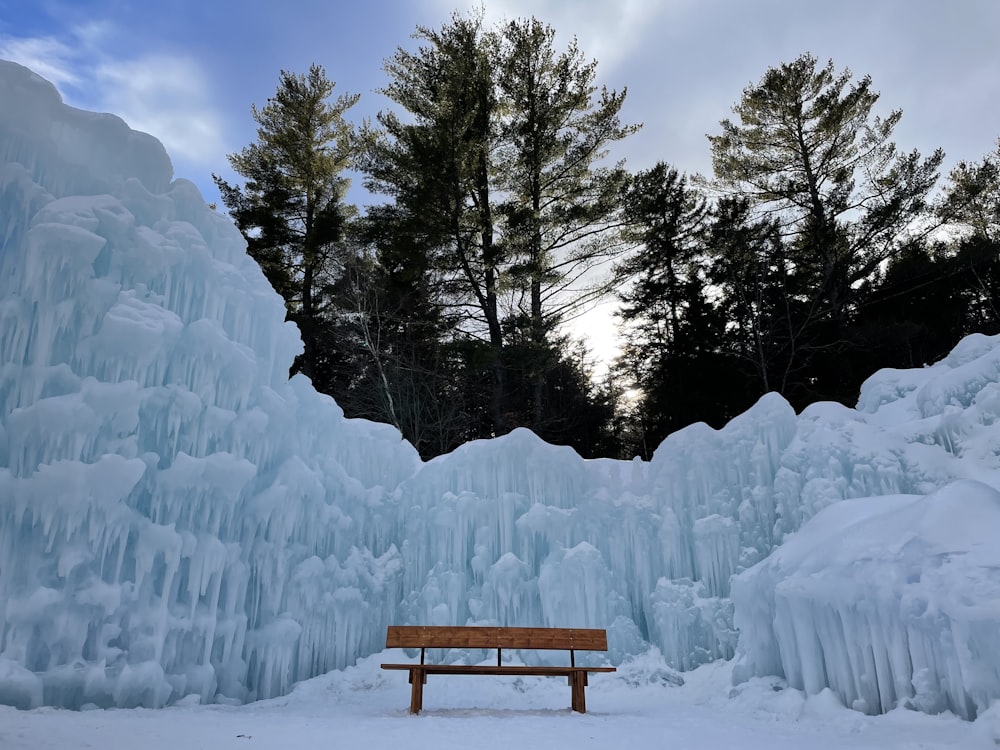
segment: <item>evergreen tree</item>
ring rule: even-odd
[[[613,390],[595,380],[593,363],[589,360],[585,344],[565,335],[551,336],[540,347],[530,339],[530,327],[522,326],[511,332],[506,352],[510,387],[510,405],[512,418],[522,421],[513,425],[530,427],[540,438],[551,443],[571,446],[585,458],[613,455],[619,450],[612,431],[616,407]],[[541,366],[545,372],[542,398],[547,407],[537,423],[534,405],[537,401],[537,372]],[[538,363],[538,356],[544,357],[544,362]]]
[[[1000,333],[1000,241],[975,234],[960,241],[951,263],[955,273],[963,281],[961,294],[956,296],[965,302],[966,322],[963,334],[978,332],[988,334]]]
[[[977,332],[992,334],[1000,332],[1000,142],[996,151],[977,163],[960,162],[952,171],[937,209],[939,219],[960,232],[943,235],[936,242],[916,241],[907,244],[877,276],[857,289],[858,305],[853,334],[858,346],[852,357],[860,363],[863,372],[870,373],[882,367],[920,367],[944,357],[962,336]]]
[[[709,298],[707,244],[710,216],[705,198],[685,178],[663,162],[635,176],[627,194],[628,237],[638,245],[637,250],[616,268],[623,287],[621,292],[624,347],[617,368],[637,395],[630,411],[634,423],[629,431],[636,440],[633,449],[646,457],[667,434],[699,420],[719,427],[749,405],[747,367],[726,348],[729,343],[724,308]]]
[[[358,95],[342,95],[330,102],[335,85],[319,65],[312,65],[306,76],[282,71],[277,91],[262,108],[252,106],[252,114],[258,125],[256,142],[228,157],[233,169],[247,181],[243,187],[232,185],[213,174],[223,201],[248,243],[248,253],[258,262],[277,292],[285,298],[289,318],[299,326],[305,349],[292,368],[311,377],[319,389],[335,393],[338,376],[337,337],[332,331],[337,318],[335,289],[350,261],[344,241],[345,225],[355,211],[343,201],[349,182],[343,174],[355,154],[355,132],[343,115],[358,101]]]
[[[854,337],[858,344],[851,356],[863,372],[872,373],[883,367],[923,367],[947,354],[967,331],[969,310],[967,289],[954,265],[954,255],[946,246],[914,241],[904,247],[877,276],[858,290],[858,308],[854,325]]]
[[[400,218],[391,206],[372,207],[360,225],[360,235],[371,252],[372,268],[354,291],[356,314],[352,319],[363,354],[361,369],[348,397],[352,414],[395,425],[426,459],[451,450],[475,435],[459,381],[466,376],[461,349],[453,345],[457,320],[443,303],[440,275],[430,266],[430,257],[419,245],[422,236],[393,220]]]
[[[619,253],[617,229],[622,225],[620,206],[627,175],[621,166],[601,166],[609,145],[638,130],[638,126],[622,126],[618,116],[627,93],[595,88],[596,61],[587,62],[574,41],[562,53],[555,50],[554,29],[533,18],[512,21],[503,26],[497,78],[498,97],[501,104],[500,147],[495,166],[504,196],[498,208],[504,219],[503,242],[511,263],[507,273],[516,292],[517,315],[526,325],[532,371],[532,425],[539,429],[546,417],[545,384],[550,359],[544,356],[552,333],[563,320],[607,290],[600,282],[586,290],[574,289],[589,272]]]
[[[924,210],[926,196],[936,180],[943,153],[939,150],[924,160],[918,152],[899,153],[890,138],[902,115],[898,109],[883,119],[872,114],[880,95],[873,90],[869,76],[852,83],[851,71],[835,72],[832,61],[820,68],[815,57],[805,54],[791,62],[769,69],[759,83],[748,87],[734,110],[739,121],[723,120],[721,135],[710,136],[717,187],[747,196],[759,210],[777,214],[789,236],[790,258],[797,273],[809,275],[818,314],[832,319],[842,336],[848,324],[852,290],[897,251],[901,235]]]
[[[944,273],[946,277],[955,277],[956,287],[951,294],[964,305],[962,333],[982,332],[991,334],[1000,331],[1000,139],[994,151],[978,162],[961,162],[949,173],[949,180],[938,208],[940,217],[948,224],[961,230],[948,249]]]
[[[994,152],[977,163],[960,162],[949,174],[949,182],[938,212],[945,221],[962,226],[978,237],[993,242],[1000,242],[1000,139]]]
[[[493,82],[494,38],[483,30],[481,14],[467,17],[456,14],[440,30],[418,27],[415,37],[425,43],[415,52],[400,49],[384,64],[391,81],[382,92],[409,114],[405,117],[390,111],[377,115],[382,132],[375,134],[363,161],[368,189],[390,196],[394,202],[381,215],[414,237],[411,248],[427,257],[427,267],[440,272],[445,280],[443,299],[464,319],[464,329],[488,342],[488,370],[491,382],[489,403],[493,428],[499,433],[508,430],[500,290],[501,250],[494,238],[490,153],[493,148],[496,104]]]
[[[483,29],[481,13],[467,17],[456,14],[440,31],[419,27],[416,37],[423,43],[415,52],[400,49],[385,65],[391,80],[383,92],[407,114],[380,113],[381,129],[363,161],[370,189],[390,196],[394,202],[381,215],[421,237],[410,246],[428,254],[431,266],[444,280],[442,303],[465,316],[458,328],[481,343],[462,347],[473,372],[480,372],[485,360],[490,378],[489,419],[485,434],[502,434],[517,425],[530,425],[541,434],[560,417],[546,409],[546,378],[563,363],[556,327],[595,294],[570,288],[611,253],[625,171],[618,167],[600,167],[606,145],[627,135],[633,129],[620,126],[617,117],[624,95],[603,91],[595,103],[594,63],[584,63],[575,45],[559,55],[553,47],[553,31],[534,20],[512,22],[495,31]]]
[[[681,288],[685,282],[695,277],[698,256],[702,250],[701,235],[706,214],[706,200],[690,186],[688,179],[662,161],[650,169],[636,174],[627,191],[625,215],[628,222],[627,237],[640,247],[615,268],[621,290],[618,295],[623,304],[619,314],[628,327],[626,351],[641,372],[641,363],[676,352],[684,345],[681,339],[681,321],[684,314]]]
[[[773,390],[793,397],[808,358],[810,343],[802,331],[809,319],[808,292],[802,288],[803,279],[794,273],[778,223],[773,218],[755,218],[748,198],[741,197],[722,197],[713,207],[704,240],[709,262],[708,278],[717,292],[718,307],[728,324],[725,336],[727,349],[741,360],[756,384],[752,389],[757,395]]]

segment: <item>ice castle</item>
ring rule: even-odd
[[[339,406],[287,371],[302,343],[232,222],[207,206],[192,183],[177,179],[161,143],[115,118],[66,107],[53,86],[21,66],[0,61],[0,703],[22,706],[160,706],[195,695],[202,701],[248,701],[283,694],[295,683],[382,649],[387,624],[517,624],[607,628],[615,664],[655,646],[674,669],[688,670],[710,660],[737,658],[736,678],[773,674],[810,693],[830,687],[850,706],[873,713],[901,704],[973,717],[1000,694],[1000,337],[969,336],[944,361],[917,371],[881,371],[864,385],[857,409],[818,403],[798,416],[782,398],[770,394],[719,432],[698,423],[667,438],[650,461],[585,460],[522,429],[496,440],[473,442],[427,463],[389,426],[345,418]]]

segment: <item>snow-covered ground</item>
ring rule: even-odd
[[[667,680],[674,675],[655,658],[641,657],[614,674],[592,676],[588,690],[588,714],[582,715],[569,711],[569,688],[560,679],[450,676],[431,677],[424,691],[425,711],[419,716],[408,715],[409,689],[405,673],[380,671],[378,663],[408,658],[399,653],[374,654],[353,667],[300,683],[290,695],[243,706],[211,705],[173,706],[162,709],[126,709],[77,712],[50,708],[21,711],[0,705],[0,747],[4,750],[67,750],[71,748],[96,748],[100,750],[305,750],[338,748],[440,750],[475,748],[479,750],[658,747],[674,750],[938,750],[994,750],[1000,742],[1000,704],[972,723],[948,714],[933,716],[900,708],[882,716],[868,716],[842,707],[829,691],[808,697],[774,679],[758,678],[733,689],[730,663],[720,661],[684,674],[685,684],[677,688]]]

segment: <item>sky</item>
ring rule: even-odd
[[[807,52],[872,79],[881,96],[878,113],[904,110],[894,138],[903,150],[946,150],[945,171],[960,160],[977,160],[991,150],[1000,133],[1000,2],[989,0],[843,0],[837,3],[801,0],[485,0],[489,20],[535,15],[555,28],[561,45],[575,35],[584,54],[598,60],[598,82],[614,89],[629,88],[622,119],[644,127],[611,152],[636,170],[664,160],[686,173],[710,173],[711,163],[706,134],[715,134],[745,87],[759,80],[768,68]],[[454,10],[465,12],[480,5],[479,0],[289,0],[283,4],[265,0],[0,0],[0,58],[23,63],[56,84],[68,103],[86,109],[111,112],[165,142],[177,175],[194,181],[209,201],[218,200],[211,173],[237,181],[225,157],[255,140],[250,104],[263,105],[275,89],[281,69],[304,73],[313,62],[323,65],[339,92],[361,93],[361,101],[349,113],[358,123],[390,105],[377,89],[386,83],[382,62],[400,46],[413,48],[416,25],[440,27]],[[614,324],[605,313],[584,322],[594,339],[614,337]],[[351,199],[363,204],[369,197],[356,188]]]

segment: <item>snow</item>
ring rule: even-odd
[[[418,716],[408,715],[409,691],[406,673],[380,670],[377,663],[407,658],[395,651],[363,659],[358,665],[298,684],[289,695],[243,706],[180,704],[161,709],[67,711],[49,708],[22,711],[0,705],[0,745],[6,750],[61,750],[88,746],[105,750],[175,750],[179,747],[271,750],[364,747],[373,750],[401,748],[506,750],[511,747],[564,749],[581,748],[648,747],[769,750],[990,750],[1000,735],[1000,710],[971,724],[949,714],[932,716],[901,708],[874,718],[843,707],[829,691],[813,696],[785,687],[780,680],[759,678],[733,689],[727,662],[717,662],[685,674],[685,685],[676,687],[676,676],[654,654],[628,662],[616,674],[594,675],[587,690],[588,713],[581,715],[568,710],[569,688],[562,679],[432,675],[424,689],[424,711]]]
[[[191,182],[175,179],[162,145],[110,115],[94,115],[64,106],[52,86],[19,65],[1,63],[0,112],[0,703],[34,711],[4,714],[5,749],[22,726],[31,747],[46,746],[33,732],[127,732],[138,715],[175,744],[200,728],[216,738],[245,722],[263,735],[279,730],[276,706],[293,706],[305,724],[320,722],[315,738],[355,719],[391,736],[400,717],[400,684],[370,668],[389,624],[512,624],[608,628],[610,662],[624,667],[616,679],[592,681],[594,717],[562,716],[565,686],[466,680],[451,692],[428,688],[427,700],[449,721],[419,720],[429,741],[448,746],[448,722],[469,720],[479,734],[512,709],[533,729],[555,718],[563,738],[616,737],[616,716],[629,716],[651,736],[685,739],[684,721],[724,742],[754,732],[762,713],[778,716],[790,747],[803,738],[788,722],[826,733],[827,723],[850,724],[875,739],[927,733],[966,740],[996,724],[1000,686],[996,493],[1000,488],[1000,337],[969,336],[943,361],[912,371],[880,371],[864,385],[857,409],[817,403],[799,415],[773,393],[718,432],[698,423],[667,437],[650,461],[581,460],[571,449],[547,445],[524,429],[424,463],[392,427],[344,418],[339,406],[287,371],[302,342],[232,223],[206,205]],[[655,660],[651,675],[708,675],[671,690],[636,677],[636,660]],[[63,713],[49,708],[170,707],[162,712]],[[731,711],[747,720],[735,728],[707,720],[709,712]],[[784,677],[792,688],[772,692],[772,676]]]

